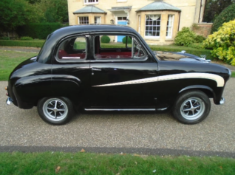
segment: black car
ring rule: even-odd
[[[200,122],[207,117],[210,111],[211,105],[209,98],[213,98],[215,104],[219,105],[224,103],[224,99],[222,96],[225,85],[231,74],[230,70],[222,66],[210,63],[206,60],[183,52],[176,53],[164,52],[153,52],[139,34],[130,27],[110,25],[81,25],[79,26],[72,26],[59,29],[50,34],[47,39],[38,56],[28,59],[17,66],[10,75],[7,88],[8,94],[7,104],[12,103],[20,108],[27,109],[37,106],[39,114],[43,120],[51,124],[63,124],[69,121],[72,116],[74,109],[78,109],[82,108],[86,111],[164,111],[170,109],[174,117],[182,123],[193,124]],[[121,37],[123,42],[117,42]]]

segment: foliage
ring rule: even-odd
[[[23,40],[0,40],[0,46],[16,46],[31,47],[42,47],[45,41],[46,40],[25,40],[27,41]]]
[[[235,0],[207,0],[206,3],[204,16],[203,21],[206,22],[213,22],[216,17],[226,8],[230,5],[235,2]],[[226,22],[228,22],[227,20]]]
[[[177,33],[177,36],[175,38],[175,44],[178,45],[183,46],[187,46],[195,42],[196,34],[187,27],[183,27],[183,29]]]
[[[219,59],[224,61],[232,65],[235,65],[235,24],[235,20],[234,20],[227,23],[224,23],[220,29],[218,30],[220,31],[215,32],[211,35],[208,36],[207,40],[204,41],[204,44],[205,48],[211,48],[213,49],[211,52],[214,57],[218,57]]]
[[[105,35],[104,34],[101,38],[101,43],[109,43],[110,41],[110,40],[109,36]]]
[[[235,4],[232,4],[219,14],[219,15],[215,20],[213,24],[212,31],[213,32],[218,31],[219,27],[221,27],[223,23],[228,22],[235,19]]]
[[[122,43],[126,44],[126,37],[127,39],[127,43],[130,44],[132,43],[132,38],[127,36],[126,36],[122,39]]]
[[[10,40],[10,38],[5,36],[0,38],[2,39],[0,40]]]
[[[0,3],[0,13],[1,29],[6,31],[10,31],[14,30],[19,26],[26,24],[26,23],[31,21],[35,21],[36,16],[35,13],[29,4],[24,0],[1,0]]]
[[[21,40],[33,40],[33,38],[28,36],[24,36],[19,39]]]
[[[202,43],[206,38],[204,36],[198,35],[195,37],[195,43]]]
[[[188,47],[200,49],[204,49],[204,47],[203,43],[193,43],[188,46]]]
[[[20,27],[17,29],[17,33],[21,36],[23,36],[27,35],[33,38],[46,39],[47,36],[51,33],[57,29],[62,27],[63,26],[59,23],[31,23]]]

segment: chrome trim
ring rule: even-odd
[[[155,109],[158,111],[164,111],[168,109],[166,106],[165,108],[161,108]]]
[[[9,105],[14,101],[9,97],[8,97],[6,101],[6,104]]]
[[[223,105],[225,103],[225,99],[222,97],[220,101],[220,105]]]
[[[85,108],[85,111],[156,111],[156,109],[154,108],[149,108],[143,109],[145,108],[141,109],[105,109],[91,108]]]

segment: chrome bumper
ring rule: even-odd
[[[8,97],[6,101],[6,104],[9,105],[14,101],[9,97]]]
[[[220,101],[220,105],[223,105],[225,103],[225,99],[222,97]]]

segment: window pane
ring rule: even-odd
[[[160,36],[160,32],[161,16],[159,15],[146,15],[146,28],[145,35],[148,36],[154,36],[158,37]]]
[[[87,47],[86,38],[84,37],[78,37],[76,38],[71,38],[64,41],[60,44],[57,54],[57,58],[59,59],[66,60],[74,60],[85,59],[86,57],[86,45]]]
[[[174,16],[172,15],[168,15],[167,29],[166,36],[169,38],[173,37],[172,36],[173,26],[173,22]]]

